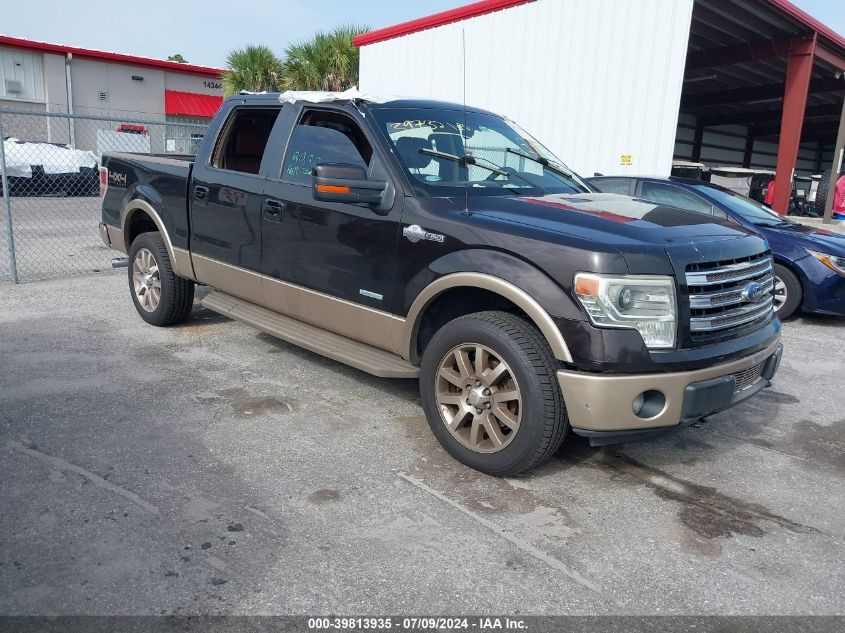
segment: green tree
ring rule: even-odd
[[[188,62],[181,54],[177,53],[178,54],[171,55],[167,57],[167,61],[171,61],[181,63],[188,63]]]
[[[351,43],[354,36],[369,31],[369,27],[350,25],[343,25],[328,33],[318,33],[309,41],[301,42],[288,47],[282,70],[282,87],[291,90],[320,90],[341,91],[357,85],[359,69],[359,49]]]
[[[252,45],[230,52],[226,60],[226,70],[221,77],[225,95],[230,96],[244,90],[254,92],[266,91],[271,92],[279,90],[281,86],[282,70],[282,63],[273,53],[269,47],[262,45]]]

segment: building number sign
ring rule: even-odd
[[[202,85],[206,88],[220,90],[218,89],[222,89],[222,85],[220,82],[210,81],[204,81]]]

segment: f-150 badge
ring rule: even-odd
[[[414,224],[404,228],[403,230],[403,234],[411,243],[416,243],[423,239],[442,243],[444,240],[444,235],[433,233],[426,231],[418,225]]]

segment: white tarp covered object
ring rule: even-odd
[[[285,91],[278,96],[281,103],[293,103],[297,101],[304,101],[312,103],[321,103],[337,101],[347,101],[356,100],[377,103],[383,103],[394,100],[398,97],[390,96],[380,96],[363,93],[356,88],[358,87],[353,87],[345,91],[340,92],[322,91]]]
[[[98,161],[96,156],[93,152],[73,149],[67,146],[54,144],[22,141],[12,137],[3,140],[7,174],[10,177],[32,178],[32,166],[42,166],[45,174],[65,174],[78,173],[82,167],[97,168]]]

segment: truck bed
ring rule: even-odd
[[[145,203],[156,210],[166,227],[172,227],[174,246],[187,249],[188,221],[188,190],[195,155],[124,153],[104,153],[101,166],[108,172],[100,176],[105,178],[107,186],[103,201],[103,223],[115,227],[121,227],[121,213],[127,203],[127,193],[140,203]]]
[[[135,162],[148,162],[156,164],[185,164],[192,165],[197,156],[189,154],[155,153],[156,154],[144,153],[112,152],[103,153],[103,162],[105,165],[107,157],[120,159]]]

